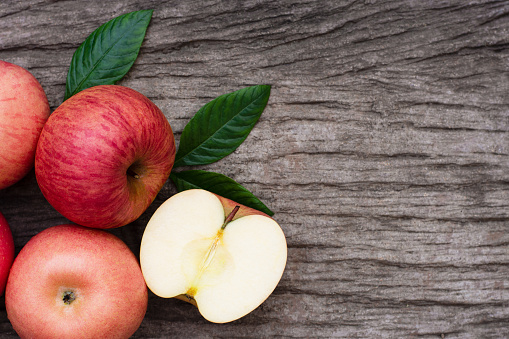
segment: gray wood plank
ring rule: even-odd
[[[287,236],[289,248],[288,264],[280,285],[264,304],[245,318],[226,325],[207,324],[193,307],[178,300],[167,300],[151,295],[147,315],[135,337],[222,337],[475,338],[509,338],[509,28],[509,2],[491,0],[467,1],[266,1],[86,1],[5,1],[0,4],[0,58],[28,68],[41,81],[53,110],[62,102],[67,70],[74,50],[95,28],[119,14],[150,7],[156,9],[137,62],[121,84],[143,92],[162,109],[174,129],[177,141],[186,123],[201,106],[217,96],[253,84],[272,84],[270,103],[252,133],[239,149],[223,160],[201,168],[227,174],[251,190],[271,208]],[[45,228],[66,221],[43,199],[32,172],[21,183],[0,192],[0,209],[11,223],[18,252],[30,237]],[[114,231],[137,253],[144,226],[155,209],[176,190],[169,181],[146,213],[138,221]],[[4,336],[15,336],[3,308],[0,312],[0,332]]]

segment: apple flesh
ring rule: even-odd
[[[13,237],[10,228],[4,216],[0,212],[0,296],[4,294],[6,284],[10,269],[12,265],[14,259],[14,255],[15,251]]]
[[[92,229],[74,225],[61,225],[46,229],[35,236],[24,246],[15,260],[8,279],[5,298],[7,315],[15,331],[23,338],[128,338],[139,328],[146,312],[148,300],[148,291],[137,260],[125,243],[115,236],[102,230]]]
[[[181,192],[171,197],[158,208],[148,223],[143,235],[140,252],[140,262],[143,274],[150,290],[160,297],[169,298],[174,297],[188,301],[198,307],[200,312],[207,320],[217,323],[230,322],[246,315],[259,306],[274,290],[281,278],[286,264],[287,254],[286,239],[280,226],[271,218],[265,214],[204,190],[194,189]]]
[[[174,138],[169,122],[157,106],[142,94],[130,88],[114,85],[103,85],[86,89],[71,97],[55,110],[43,128],[37,147],[35,163],[35,172],[37,181],[44,196],[55,209],[68,219],[80,225],[96,228],[112,228],[126,225],[139,217],[152,202],[168,178],[173,165],[175,154]]]
[[[34,166],[35,151],[38,139],[44,124],[50,115],[50,108],[44,91],[37,79],[27,70],[14,64],[0,60],[0,186],[0,190],[10,186],[22,179]]]

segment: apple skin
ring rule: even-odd
[[[137,259],[124,242],[106,231],[73,225],[59,225],[47,229],[34,236],[22,249],[14,261],[7,283],[5,301],[8,318],[18,335],[23,338],[128,338],[139,328],[146,312],[148,301],[148,291]],[[67,305],[64,301],[65,291],[72,291],[76,298]]]
[[[35,172],[37,181],[44,196],[55,209],[68,219],[80,225],[103,229],[123,226],[137,219],[150,205],[168,178],[174,162],[175,154],[175,145],[172,130],[168,121],[159,108],[146,97],[133,89],[116,85],[101,85],[84,90],[68,99],[54,111],[43,128],[37,147],[35,163]]]
[[[4,216],[0,212],[0,296],[4,294],[5,288],[9,273],[11,267],[14,259],[15,250],[14,243],[11,231],[9,226]]]
[[[15,64],[0,60],[0,186],[0,190],[8,187],[22,179],[34,166],[35,151],[38,139],[44,124],[50,115],[50,107],[44,91],[37,79],[27,70]]]
[[[213,194],[218,198],[223,206],[224,213],[226,217],[236,206],[240,207],[231,221],[247,216],[252,215],[260,215],[272,219],[269,215],[260,211],[246,206],[238,203],[234,201],[211,192]]]

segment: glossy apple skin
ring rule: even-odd
[[[4,294],[6,284],[10,269],[12,265],[14,258],[15,251],[13,239],[11,231],[9,226],[4,216],[0,212],[0,295]]]
[[[103,85],[87,89],[71,97],[55,110],[43,128],[36,151],[35,172],[38,184],[44,196],[57,211],[70,220],[81,225],[96,228],[112,228],[125,225],[137,219],[150,205],[169,176],[174,162],[175,152],[174,138],[169,122],[157,106],[139,92],[126,87],[114,85]],[[134,172],[139,178],[133,177]]]
[[[43,89],[35,77],[27,70],[14,64],[0,60],[0,190],[8,187],[22,179],[34,166],[35,151],[38,139],[44,124],[49,117],[50,109],[47,98]]]
[[[15,259],[7,284],[5,299],[7,314],[12,326],[21,338],[128,338],[138,329],[146,312],[148,300],[148,291],[136,257],[120,239],[105,231],[73,225],[60,225],[44,230],[32,238],[23,248]],[[66,291],[73,291],[77,299],[65,305],[63,295]]]

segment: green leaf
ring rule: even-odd
[[[147,28],[152,16],[153,10],[142,10],[125,14],[117,17],[104,24],[97,29],[82,43],[73,56],[67,77],[66,86],[65,100],[84,89],[97,85],[114,84],[124,76],[129,70],[138,56],[139,50],[144,39]]]
[[[229,94],[222,95],[208,103],[200,109],[185,127],[181,135],[179,148],[175,160],[174,167],[189,165],[203,165],[212,163],[230,154],[245,140],[261,115],[269,99],[271,86],[267,85],[259,85],[245,88]]]
[[[263,212],[271,216],[275,215],[272,211],[249,191],[238,183],[224,175],[218,173],[201,170],[188,170],[190,171],[175,172],[171,172],[170,178],[175,184],[179,192],[191,189],[204,189],[211,192],[232,200],[236,202]]]

